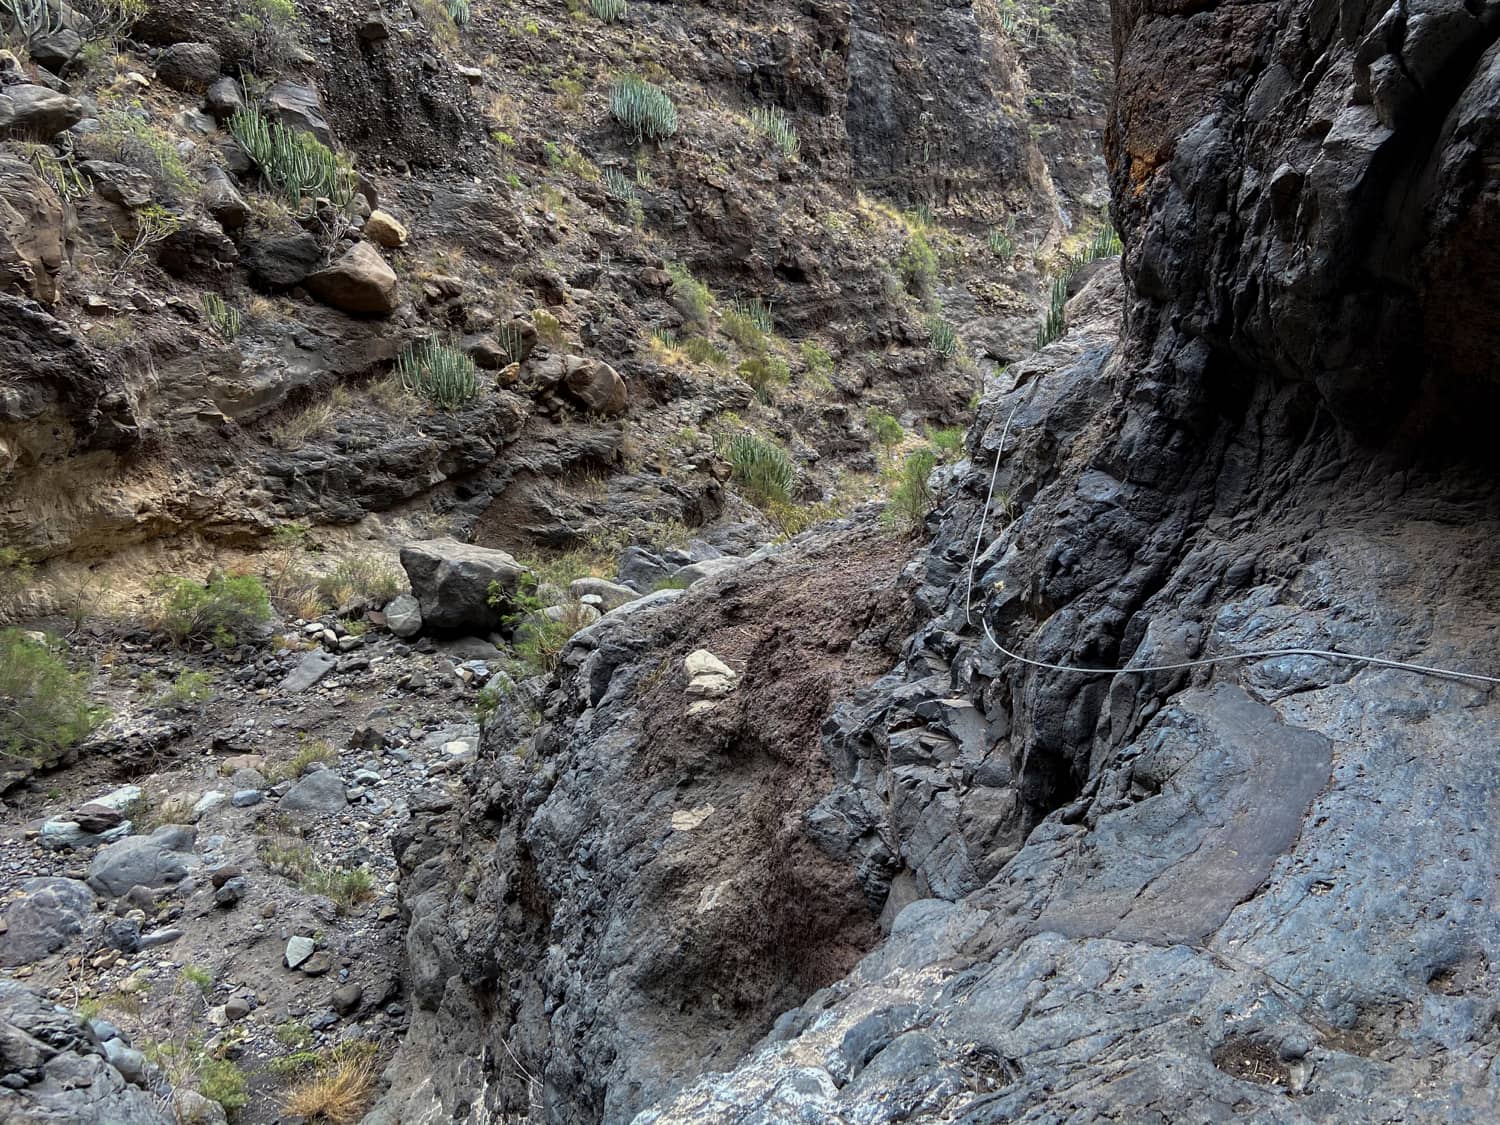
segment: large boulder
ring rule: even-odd
[[[627,409],[629,403],[628,390],[622,377],[610,366],[597,359],[569,356],[565,361],[565,372],[561,383],[568,394],[589,410],[609,416],[621,414]]]
[[[371,243],[360,241],[327,267],[305,278],[306,287],[317,299],[344,312],[385,315],[394,311],[398,302],[398,286],[396,274]]]
[[[65,261],[66,245],[63,208],[54,190],[23,161],[3,158],[0,162],[0,289],[15,288],[25,295],[46,303],[54,302],[58,295],[56,277]]]
[[[608,612],[641,597],[641,593],[627,586],[597,577],[587,576],[575,580],[569,584],[568,591],[573,598],[578,599],[591,595],[599,598],[601,611]]]
[[[84,107],[80,100],[39,85],[22,84],[6,87],[0,95],[0,135],[23,138],[50,137],[71,127],[84,117]]]
[[[192,849],[196,833],[192,826],[164,825],[148,836],[132,836],[104,848],[97,854],[88,869],[88,882],[97,892],[117,897],[135,886],[158,888],[176,884],[188,875],[190,865],[197,861]]]
[[[501,629],[511,608],[509,603],[526,568],[504,551],[463,543],[449,537],[411,543],[402,549],[400,558],[420,607],[424,627],[436,631],[486,634]],[[491,584],[501,593],[501,605],[491,605]]]
[[[22,897],[11,903],[4,913],[5,930],[0,936],[0,966],[8,967],[29,964],[62,948],[72,938],[82,932],[87,921],[94,915],[95,899],[93,891],[83,882],[64,878],[33,878],[22,885]]]
[[[156,70],[158,78],[167,85],[180,91],[201,91],[207,89],[220,78],[221,62],[219,54],[213,46],[199,42],[185,42],[172,45],[163,50],[157,61]]]

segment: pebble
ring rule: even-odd
[[[287,942],[284,956],[286,967],[296,969],[300,967],[312,957],[315,951],[315,944],[312,938],[306,936],[299,935],[291,937]]]

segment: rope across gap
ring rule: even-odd
[[[1500,677],[1402,661],[1381,657],[1302,647],[1272,648],[1164,664],[1134,666],[1122,668],[1095,668],[1042,661],[1013,651],[1001,643],[995,635],[987,618],[981,615],[980,623],[988,640],[1002,654],[1022,664],[1046,670],[1090,676],[1109,676],[1179,671],[1202,667],[1290,656],[1306,656],[1338,662],[1355,663],[1424,675],[1485,684],[1500,684]],[[966,619],[972,626],[974,581],[999,471],[1012,422],[1023,401],[1019,398],[1007,416],[996,454],[968,571],[966,606]]]

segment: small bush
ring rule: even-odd
[[[889,449],[899,444],[905,435],[899,421],[889,413],[873,408],[867,412],[866,420],[872,435],[877,443]]]
[[[631,179],[615,169],[606,169],[603,173],[603,181],[606,192],[611,198],[627,206],[636,202],[638,197],[635,184]]]
[[[215,697],[213,677],[207,672],[182,671],[167,690],[163,694],[160,700],[160,706],[189,710],[195,707],[203,707]]]
[[[304,886],[313,893],[322,895],[332,900],[341,913],[375,898],[374,880],[367,868],[362,866],[353,868],[329,868],[315,867],[306,873],[302,881]]]
[[[725,332],[740,348],[750,352],[761,352],[767,345],[767,338],[761,328],[749,317],[734,308],[723,314],[723,327]]]
[[[472,5],[471,0],[442,0],[449,16],[455,26],[461,28],[466,26],[472,21]]]
[[[956,332],[951,324],[939,317],[929,317],[926,322],[931,346],[934,353],[945,359],[952,359],[958,353],[958,340]]]
[[[804,341],[800,347],[801,356],[806,370],[811,374],[826,376],[831,375],[834,368],[834,362],[831,353],[826,349],[812,341]]]
[[[73,672],[48,646],[15,629],[0,631],[0,754],[40,766],[51,764],[64,752],[87,737],[106,718],[106,712],[91,705],[87,692],[87,676]]]
[[[753,125],[762,133],[768,137],[788,160],[796,160],[801,145],[797,133],[782,109],[776,105],[771,107],[756,107],[751,110],[750,119]]]
[[[937,453],[930,448],[915,451],[906,458],[896,475],[894,486],[884,514],[885,521],[904,535],[915,536],[921,533],[933,502],[933,496],[927,481],[937,464]]]
[[[719,368],[726,368],[729,363],[728,353],[704,337],[692,335],[681,342],[680,349],[691,361]]]
[[[997,258],[1007,261],[1014,256],[1014,240],[1010,231],[999,227],[991,227],[986,236],[986,243],[991,253]]]
[[[336,609],[361,605],[371,607],[383,606],[401,592],[405,585],[403,572],[374,556],[358,555],[342,559],[332,572],[319,578],[316,584],[317,593],[330,605]]]
[[[252,70],[261,73],[274,72],[286,66],[299,50],[296,32],[297,10],[294,0],[233,0],[230,10],[233,14],[231,27],[245,53],[249,55]]]
[[[260,579],[248,575],[232,576],[217,574],[203,586],[188,579],[170,579],[161,584],[158,626],[178,644],[188,641],[210,642],[219,648],[231,648],[249,639],[255,630],[272,619],[272,610],[266,590]]]
[[[928,439],[943,460],[948,460],[963,453],[965,442],[965,432],[962,427],[934,428],[927,431]]]
[[[207,970],[194,964],[185,965],[180,969],[179,976],[183,982],[195,988],[201,993],[206,995],[212,990],[213,982],[213,975]]]
[[[304,199],[327,198],[338,212],[345,213],[352,208],[357,195],[358,179],[348,158],[335,153],[310,133],[290,128],[277,121],[270,120],[256,108],[247,106],[236,110],[229,123],[229,129],[268,182],[294,207],[300,207]]]
[[[336,1048],[322,1059],[313,1073],[288,1091],[283,1101],[283,1110],[293,1118],[327,1123],[331,1125],[351,1125],[360,1120],[374,1095],[377,1079],[373,1050],[363,1044],[348,1043]]]
[[[308,742],[287,762],[268,766],[266,773],[267,779],[273,781],[294,780],[302,776],[307,767],[315,762],[330,764],[337,762],[337,753],[329,742],[321,739],[316,739]]]
[[[233,342],[241,332],[243,320],[239,311],[226,303],[219,295],[212,293],[204,293],[201,298],[201,304],[210,325],[216,334],[226,343]]]
[[[905,286],[910,293],[922,298],[929,296],[937,277],[938,261],[936,253],[923,233],[919,230],[912,233],[898,260],[898,267]]]
[[[730,464],[733,477],[751,500],[761,506],[788,502],[797,476],[789,456],[781,447],[748,431],[743,431],[728,438],[723,444],[722,455]]]
[[[226,1110],[235,1111],[244,1107],[249,1101],[248,1083],[245,1074],[234,1061],[206,1056],[199,1064],[198,1091],[205,1097],[219,1104]]]
[[[479,377],[474,362],[463,353],[432,340],[426,340],[408,345],[398,356],[396,368],[403,387],[409,392],[420,395],[445,410],[455,410],[473,400],[479,394]]]
[[[87,152],[144,172],[152,181],[156,192],[164,199],[177,200],[195,194],[195,180],[168,133],[152,125],[147,112],[137,102],[124,109],[103,109],[99,114],[100,125],[97,131],[84,137],[82,148]]]
[[[696,280],[688,269],[678,264],[669,264],[666,269],[671,279],[670,294],[673,304],[687,320],[702,329],[708,328],[709,313],[714,303],[713,295],[706,285]]]
[[[626,15],[628,8],[626,0],[589,0],[589,8],[593,15],[606,23],[613,23],[622,20]]]
[[[638,144],[648,140],[664,140],[676,134],[678,127],[678,113],[667,93],[659,87],[637,76],[627,76],[615,81],[610,92],[610,109],[612,114]]]
[[[789,381],[790,375],[786,362],[779,357],[772,355],[759,355],[742,361],[737,369],[739,376],[753,388],[758,399],[764,403],[770,403],[775,398],[775,392]]]
[[[1063,274],[1054,279],[1050,290],[1048,306],[1036,338],[1035,346],[1038,350],[1047,346],[1061,337],[1066,330],[1066,319],[1065,308],[1068,297],[1068,290],[1071,274]]]

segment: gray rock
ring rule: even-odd
[[[267,115],[294,129],[310,132],[326,145],[333,146],[334,140],[317,90],[311,86],[281,80],[274,83],[265,96],[263,108]]]
[[[341,1017],[348,1017],[357,1013],[363,1001],[363,991],[361,986],[357,983],[352,982],[341,986],[332,992],[331,1002],[334,1009]]]
[[[32,878],[21,885],[21,897],[12,902],[4,911],[5,932],[0,933],[0,966],[11,967],[30,964],[61,949],[82,933],[95,914],[94,893],[82,882],[64,878]]]
[[[449,537],[410,543],[400,553],[401,562],[411,582],[412,593],[419,601],[424,626],[430,630],[484,634],[500,629],[512,607],[506,598],[513,596],[525,568],[506,552],[462,543]],[[500,596],[500,605],[490,605],[490,591],[493,584]]]
[[[217,906],[228,908],[240,902],[248,890],[248,879],[242,875],[228,880],[214,890],[214,901]]]
[[[231,1021],[239,1021],[249,1016],[252,1010],[248,1001],[242,997],[236,996],[231,998],[224,1004],[224,1015]]]
[[[180,91],[196,92],[208,89],[220,78],[221,62],[217,49],[205,42],[180,42],[165,48],[158,57],[156,63],[157,77],[165,84]]]
[[[185,878],[196,858],[191,851],[194,835],[192,827],[167,825],[159,828],[148,837],[132,836],[106,847],[99,852],[89,866],[88,881],[99,893],[114,896],[122,895],[135,886],[159,888],[175,884]]]
[[[255,279],[272,288],[286,288],[300,283],[320,266],[322,259],[322,250],[314,236],[305,230],[289,234],[265,232],[242,240],[239,245],[240,259]]]
[[[397,636],[403,638],[411,638],[421,632],[423,621],[419,602],[411,594],[400,594],[386,605],[383,611],[390,631]]]
[[[201,198],[205,208],[225,230],[237,230],[245,224],[250,214],[247,202],[230,181],[226,173],[215,165],[211,165],[205,172]]]
[[[335,813],[343,810],[348,804],[344,785],[338,774],[331,770],[322,770],[307,774],[290,789],[280,800],[278,808],[282,812],[309,813]]]
[[[83,104],[74,98],[38,85],[21,84],[6,87],[0,94],[0,135],[24,137],[31,136],[50,137],[67,129],[82,119],[84,112]]]
[[[0,978],[0,1042],[4,1042],[3,1084],[8,1088],[0,1092],[0,1115],[10,1122],[67,1122],[79,1125],[174,1125],[173,1115],[150,1093],[131,1084],[72,1011],[52,1003],[16,981]],[[134,1070],[134,1059],[125,1054],[120,1058],[126,1070]]]
[[[147,1074],[145,1057],[143,1053],[130,1047],[117,1038],[106,1040],[102,1044],[106,1059],[117,1070],[126,1081],[138,1086],[145,1086]]]
[[[204,107],[208,112],[221,122],[226,121],[239,109],[244,105],[242,94],[238,82],[230,77],[221,77],[212,83],[205,94]]]
[[[298,693],[309,689],[335,668],[337,660],[334,656],[320,649],[314,649],[303,654],[294,668],[283,680],[280,686],[280,690],[289,694]]]
[[[252,807],[262,802],[265,796],[264,792],[260,789],[241,789],[234,792],[230,799],[232,807],[241,808]]]
[[[747,564],[747,560],[729,556],[717,557],[684,566],[673,572],[672,579],[676,582],[684,583],[690,587],[699,582],[719,577],[740,569]]]
[[[154,194],[154,186],[149,176],[136,169],[119,164],[101,160],[87,160],[79,166],[93,183],[95,189],[103,198],[128,208],[138,208],[151,202]]]
[[[27,43],[27,53],[33,61],[57,74],[62,74],[64,70],[82,51],[84,44],[82,36],[72,28],[64,27],[55,31],[31,37]]]
[[[299,935],[288,939],[285,949],[284,962],[287,968],[297,970],[314,954],[316,947],[312,938]]]
[[[587,596],[597,596],[601,601],[600,608],[603,613],[640,598],[641,594],[629,586],[614,583],[604,579],[593,577],[584,577],[575,580],[569,584],[569,594],[577,600]]]
[[[113,920],[104,927],[103,940],[106,946],[126,954],[133,954],[140,949],[141,932],[140,925],[135,919],[122,918]]]
[[[140,950],[144,950],[173,943],[183,937],[183,930],[173,927],[167,927],[141,936],[138,945]]]
[[[618,575],[622,583],[642,593],[649,593],[660,583],[670,578],[673,570],[662,558],[643,547],[633,546],[625,549],[618,559]]]

